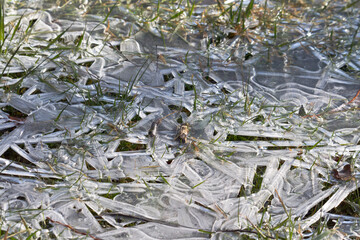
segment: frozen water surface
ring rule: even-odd
[[[284,4],[279,1],[243,1],[241,7],[237,1],[208,1],[165,3],[138,1],[75,1],[8,1],[5,22],[5,41],[2,46],[0,104],[0,167],[1,237],[44,239],[236,239],[247,236],[253,239],[296,237],[313,237],[339,239],[359,237],[360,233],[357,202],[347,200],[348,196],[358,194],[359,143],[360,35],[359,6],[348,1],[311,1]],[[349,209],[349,215],[337,212],[335,208],[345,204]],[[239,16],[237,10],[242,7],[243,11]]]

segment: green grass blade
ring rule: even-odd
[[[205,180],[201,182],[190,188],[194,189],[205,182],[207,180]]]
[[[352,41],[350,47],[350,49],[348,53],[348,56],[350,56],[353,50],[353,48],[357,43],[356,39],[357,39],[356,37],[358,33],[360,26],[360,24],[359,24],[353,35]]]
[[[39,230],[35,231],[29,235],[26,239],[27,240],[37,239],[36,238],[35,234],[38,232],[38,231]]]
[[[339,11],[341,12],[347,9],[352,7],[358,3],[360,2],[360,0],[357,0],[353,2],[348,4]]]
[[[245,18],[248,18],[250,16],[251,12],[251,11],[253,8],[254,4],[254,0],[251,0],[248,5],[245,11]]]
[[[191,79],[193,87],[194,93],[194,101],[193,106],[194,110],[197,110],[197,106],[196,105],[198,96],[197,98],[197,96],[196,87],[193,80],[193,76]]]
[[[308,151],[313,149],[319,145],[319,143],[324,139],[321,139],[317,141],[314,145],[307,148]]]
[[[56,38],[49,42],[49,44],[43,49],[45,50],[49,49],[52,45],[60,39],[72,26],[72,23],[69,27],[59,34]]]
[[[164,182],[168,185],[171,186],[169,183],[161,173],[159,174],[161,175],[159,175]]]
[[[21,21],[24,15],[22,15],[19,19],[13,31],[13,33],[11,37],[10,41],[11,43],[13,39],[20,26]]]
[[[3,43],[4,39],[4,27],[6,26],[4,26],[5,4],[5,0],[0,0],[0,43]]]
[[[243,0],[242,0],[239,7],[238,6],[237,15],[236,24],[238,24],[240,22],[241,18],[241,14],[243,2]]]
[[[149,22],[153,22],[154,21],[159,17],[160,13],[160,5],[161,1],[158,1],[156,14],[155,17],[150,20],[149,21]]]
[[[184,11],[185,10],[183,10],[179,12],[170,17],[170,20],[174,19],[180,16]]]
[[[81,36],[80,37],[76,47],[76,50],[79,50],[85,35],[85,29],[87,28],[84,28],[84,30]]]
[[[103,21],[104,24],[108,19],[111,13],[118,4],[119,2],[119,0],[115,2],[108,13],[107,14],[104,20]]]
[[[190,11],[189,9],[188,17],[190,18],[192,16],[195,6],[195,0],[192,4]],[[190,4],[189,0],[188,0],[187,4],[188,2],[188,5],[190,5]]]
[[[15,50],[13,54],[10,58],[8,62],[6,64],[2,72],[0,77],[3,76],[7,68],[14,57],[18,51],[20,49],[21,45],[19,45],[16,50]]]
[[[200,229],[198,229],[199,232],[211,235],[214,233],[206,230]]]

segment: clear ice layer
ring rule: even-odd
[[[243,20],[246,31],[230,27],[227,13],[221,17],[217,1],[197,1],[191,16],[173,15],[170,4],[161,3],[161,16],[155,16],[157,4],[149,2],[145,12],[140,14],[136,9],[143,7],[140,3],[97,3],[68,4],[43,1],[9,1],[5,21],[5,41],[2,45],[0,95],[0,172],[1,234],[19,238],[96,239],[237,239],[244,234],[256,239],[293,235],[299,238],[315,236],[319,226],[327,225],[321,236],[340,239],[360,236],[360,218],[333,213],[333,209],[345,202],[348,196],[357,192],[359,157],[360,52],[359,9],[337,1],[322,3],[316,2],[313,10],[290,3],[283,10],[278,1],[257,1],[250,17]],[[260,22],[266,20],[260,9],[294,16],[278,20],[276,36],[263,28]],[[203,23],[203,17],[226,22],[217,29]],[[236,10],[240,7],[238,1],[225,1],[223,8]],[[163,20],[175,21],[182,19],[174,32]],[[347,164],[351,165],[350,177],[342,169]],[[243,1],[243,11],[251,1]],[[182,1],[183,8],[193,1]],[[146,16],[152,7],[154,15]],[[333,175],[334,168],[341,174]]]

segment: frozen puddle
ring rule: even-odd
[[[316,235],[319,228],[324,227],[322,234],[339,238],[360,235],[359,218],[337,214],[331,211],[357,190],[359,160],[359,78],[344,71],[344,66],[359,72],[359,49],[354,47],[347,63],[339,57],[334,59],[323,53],[308,35],[321,30],[300,23],[294,34],[298,40],[278,50],[259,44],[244,43],[241,36],[222,40],[220,44],[207,46],[207,38],[199,38],[196,32],[187,39],[171,34],[161,37],[150,24],[149,30],[142,29],[132,14],[122,7],[115,7],[109,18],[109,25],[90,11],[86,20],[67,20],[53,8],[46,11],[31,10],[43,5],[24,8],[10,4],[6,21],[8,36],[2,48],[3,54],[0,64],[2,70],[0,125],[1,232],[21,239],[30,236],[43,238],[76,239],[235,239],[242,235],[258,238],[285,238],[291,234],[297,238]],[[254,29],[248,39],[260,36],[262,31]],[[87,10],[82,4],[78,14],[83,14]],[[353,21],[350,17],[347,28],[351,29]],[[333,32],[343,31],[334,27]],[[268,0],[269,8],[274,7]]]

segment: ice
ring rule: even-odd
[[[127,39],[120,43],[120,50],[125,57],[129,60],[132,60],[133,56],[140,55],[142,52],[139,44],[136,40],[132,39]]]
[[[357,191],[359,160],[359,49],[353,45],[352,53],[348,52],[358,20],[349,16],[347,22],[336,20],[337,13],[308,19],[298,19],[278,21],[278,37],[259,28],[260,20],[252,16],[243,21],[247,31],[225,27],[227,15],[220,16],[218,1],[203,1],[194,10],[192,18],[183,18],[190,13],[185,11],[176,18],[167,3],[161,9],[171,24],[163,24],[162,19],[147,8],[141,14],[134,9],[146,3],[114,5],[106,20],[102,17],[104,6],[91,7],[85,0],[80,7],[71,2],[60,7],[46,1],[33,1],[20,7],[11,1],[6,18],[6,40],[2,46],[0,106],[0,203],[1,232],[24,239],[29,237],[67,239],[237,239],[243,235],[254,238],[287,237],[291,230],[295,238],[307,237],[336,239],[360,236],[358,217],[335,214],[331,211],[345,202],[358,212],[358,206],[346,198]],[[346,164],[351,164],[351,180],[337,179],[332,172]],[[216,30],[202,22],[214,17],[225,25]],[[346,44],[338,48],[329,43],[330,33]],[[236,11],[237,1],[226,1],[223,5]],[[185,139],[179,139],[179,131],[185,126],[189,128]],[[267,1],[268,9],[275,9],[278,2]],[[173,29],[169,26],[178,19],[184,22]],[[316,228],[319,224],[326,227],[320,235]],[[338,3],[331,3],[335,9],[342,8]],[[309,16],[319,12],[307,9]],[[12,27],[18,23],[20,28],[16,31]],[[244,1],[244,8],[251,1]]]

